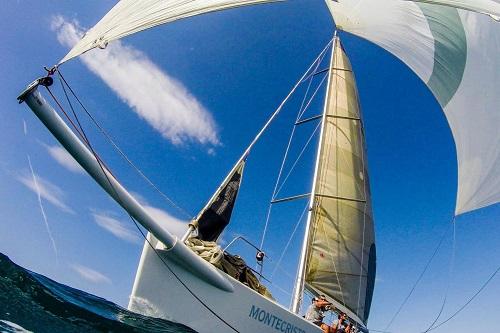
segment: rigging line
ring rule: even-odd
[[[73,128],[77,133],[81,140],[83,140],[86,145],[87,143],[83,135],[80,131],[76,125],[66,112],[63,107],[55,96],[49,88],[48,86],[44,86],[52,98],[54,102],[58,105],[59,109],[62,111],[66,118],[70,123]]]
[[[329,42],[320,53],[318,56],[295,85],[270,118],[264,126],[251,143],[240,159],[230,172],[231,173],[236,167],[242,159],[246,158],[250,151],[253,146],[260,137],[264,131],[279,112],[280,112],[284,105],[302,82],[305,82],[304,78],[308,74],[319,59],[322,59],[323,55],[329,48],[333,41],[333,39],[329,41]],[[279,179],[283,171],[285,162],[288,154],[295,131],[296,126],[293,126],[292,130],[280,169],[277,180],[275,184],[271,201],[275,198],[275,192],[279,182]],[[268,207],[268,210],[266,215],[266,219],[260,245],[259,248],[263,249],[263,246],[267,232],[270,217],[272,208],[271,202]],[[299,116],[301,111],[299,110],[298,112]]]
[[[130,213],[128,214],[131,219],[136,227],[152,249],[165,266],[170,272],[185,289],[204,307],[211,313],[215,316],[235,332],[239,333],[239,331],[232,326],[216,313],[195,294],[182,280],[171,268],[152,245],[139,227],[137,222]],[[113,190],[117,198],[121,201],[119,195],[105,170],[105,167],[90,143],[89,141],[89,148],[98,163],[101,170],[105,176],[110,186]],[[83,133],[85,134],[83,128],[80,128]]]
[[[283,293],[283,294],[287,296],[291,296],[292,294],[291,292],[283,288],[278,285],[271,282],[270,283],[271,285],[279,291]]]
[[[311,76],[309,80],[308,85],[301,103],[299,110],[299,115],[297,120],[301,118],[300,117],[303,112],[304,105],[306,100],[311,86],[313,81],[313,76]],[[324,53],[317,61],[316,67],[311,71],[314,72],[315,72],[324,58]]]
[[[275,198],[280,192],[291,174],[295,168],[298,162],[314,137],[322,122],[318,122],[318,123],[315,128],[315,129],[310,136],[299,154],[293,164],[291,168],[285,177],[279,188],[278,188],[273,199],[274,200]]]
[[[240,161],[246,158],[253,147],[258,140],[274,119],[280,112],[283,108],[286,103],[295,92],[300,85],[304,82],[304,77],[310,72],[314,65],[320,57],[322,53],[324,53],[329,47],[333,40],[333,38],[325,47],[321,52],[319,56],[313,61],[309,67],[302,76],[296,83],[285,98],[280,104],[259,132],[255,137],[246,150],[240,159]]]
[[[49,87],[45,86],[46,89],[60,109],[73,128],[78,134],[78,135],[83,142],[83,143],[89,150],[93,150],[88,139],[85,133],[82,133],[83,129],[80,125],[80,128],[78,128],[59,101],[52,92]],[[107,168],[109,173],[112,174],[111,169],[110,171],[102,160],[101,160],[99,155],[95,154],[94,157]],[[73,113],[76,117],[76,112],[75,114],[73,110]],[[72,106],[70,102],[70,106],[72,109]],[[80,123],[78,119],[78,124],[80,124]]]
[[[306,105],[305,103],[313,81],[314,76],[311,76],[311,79],[310,79],[299,110],[299,114],[296,120],[296,122],[302,117],[308,108],[311,102],[314,98],[320,86],[321,87],[322,86],[324,79],[319,83],[318,87],[317,87],[307,103]],[[322,62],[327,53],[325,51],[318,60],[317,65],[314,69],[313,72],[315,72]]]
[[[408,301],[411,296],[415,290],[417,286],[425,274],[431,263],[438,252],[438,251],[446,237],[448,231],[448,227],[443,233],[440,240],[433,253],[427,262],[424,268],[415,282],[412,287],[410,291],[401,304],[398,309],[384,329],[384,331],[387,331],[401,311]]]
[[[292,130],[288,144],[284,154],[284,156],[278,175],[277,180],[275,184],[269,205],[267,210],[265,223],[262,236],[261,239],[260,245],[260,249],[262,249],[264,244],[266,234],[269,223],[271,213],[273,204],[272,203],[272,202],[275,198],[276,194],[276,189],[278,185],[279,181],[280,178],[284,168],[284,166],[291,144],[295,131],[296,127],[294,126]]]
[[[60,78],[59,79],[60,83],[67,101],[69,105],[74,117],[76,122],[77,122],[78,126],[80,129],[84,139],[88,146],[90,145],[90,142],[86,134],[80,121],[70,100],[66,90]]]
[[[458,310],[446,319],[439,324],[428,330],[432,331],[440,327],[451,320],[452,319],[461,312],[479,295],[487,286],[490,283],[500,270],[500,265],[486,281],[478,290],[473,296],[469,298],[465,304],[461,306]]]
[[[283,268],[282,267],[278,267],[279,270],[285,275],[289,278],[293,280],[295,277],[293,276]],[[267,255],[266,256],[267,260],[273,264],[275,266],[273,267],[277,267],[275,262],[272,258]],[[265,279],[268,281],[270,280]],[[269,282],[273,283],[272,281]],[[273,285],[277,286],[274,284],[273,284]],[[289,295],[291,295],[290,293]]]
[[[270,278],[273,279],[274,276],[277,270],[280,266],[283,258],[296,232],[303,219],[304,215],[307,210],[309,203],[307,202],[296,224],[295,225],[291,235],[280,256],[276,264],[274,269],[271,274]]]
[[[332,38],[322,51],[321,51],[319,56],[316,58],[315,63],[320,57],[324,57],[324,56],[330,47],[334,39]],[[317,75],[316,74],[314,71],[310,71],[312,72],[308,75],[304,75],[299,82],[300,83],[306,82],[308,80],[313,76]],[[312,66],[311,66],[307,72],[305,74],[309,73]]]
[[[123,151],[115,142],[107,132],[97,121],[83,104],[74,91],[68,83],[58,68],[57,71],[60,81],[62,80],[67,87],[78,102],[87,115],[105,138],[109,141],[114,148],[137,173],[158,193],[172,206],[182,213],[186,218],[192,219],[193,215],[189,213],[181,207],[170,198],[164,193],[144,174],[142,170],[137,167],[128,157]]]
[[[449,269],[449,273],[447,286],[442,304],[439,312],[437,316],[434,320],[423,333],[426,333],[430,331],[430,330],[435,324],[441,316],[445,307],[450,289],[452,276],[455,264],[456,246],[456,228],[455,217],[454,217],[452,222],[453,226],[453,232],[452,249],[451,260]]]
[[[310,105],[316,96],[316,95],[321,87],[328,76],[328,73],[324,75],[323,78],[318,85],[316,89],[312,95],[304,109],[301,114],[299,118],[300,119],[308,109]]]

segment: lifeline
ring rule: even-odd
[[[284,333],[305,333],[305,331],[297,327],[292,324],[285,321],[253,305],[248,316],[264,324]]]

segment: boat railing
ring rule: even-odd
[[[261,249],[256,245],[243,236],[239,235],[231,240],[226,247],[223,248],[223,252],[226,252],[228,248],[238,241],[242,241],[247,244],[249,245],[257,251],[255,258],[258,266],[259,266],[259,271],[255,270],[250,267],[247,267],[253,272],[259,276],[259,280],[262,279],[266,280],[267,282],[271,283],[271,281],[262,274],[263,265],[264,261],[264,258],[269,258],[262,249]]]

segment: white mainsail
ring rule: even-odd
[[[349,60],[342,47],[340,40],[336,37],[329,76],[321,142],[313,196],[313,201],[305,267],[305,288],[315,295],[324,294],[337,305],[340,310],[347,312],[350,317],[365,325],[369,314],[374,287],[376,258],[370,192],[363,132],[356,85]]]
[[[430,1],[372,0],[343,0],[338,2],[327,1],[338,28],[371,41],[392,53],[409,66],[428,86],[445,112],[456,144],[458,167],[458,189],[455,213],[460,214],[500,202],[500,133],[498,129],[500,125],[500,95],[497,90],[500,85],[500,76],[497,70],[500,66],[500,24],[482,12],[495,17],[499,12],[499,4],[494,1],[473,0],[469,1],[435,0]],[[475,11],[459,9],[454,7],[465,8]]]
[[[82,38],[59,63],[59,65],[85,52],[97,47],[104,48],[111,41],[166,23],[185,18],[210,12],[254,4],[274,2],[282,0],[168,0],[121,0],[91,29]]]

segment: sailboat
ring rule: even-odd
[[[79,43],[45,76],[35,81],[19,96],[19,100],[26,103],[61,144],[114,200],[148,231],[132,292],[129,310],[144,312],[143,304],[151,305],[160,310],[163,317],[185,324],[200,332],[321,332],[320,328],[304,319],[299,313],[305,290],[316,296],[324,295],[339,312],[344,312],[360,331],[366,331],[375,278],[376,255],[362,117],[352,68],[338,36],[333,37],[331,58],[328,68],[327,90],[322,114],[306,121],[319,121],[321,125],[312,188],[306,196],[309,200],[308,218],[292,301],[289,309],[216,267],[193,251],[188,245],[193,236],[200,241],[215,242],[229,221],[246,160],[253,146],[280,111],[279,107],[243,154],[204,208],[191,223],[184,237],[178,238],[146,212],[144,208],[116,179],[100,158],[96,156],[89,143],[75,134],[38,91],[39,86],[50,87],[59,66],[93,48],[104,48],[114,40],[158,25],[208,12],[272,1],[158,1],[150,0],[140,1],[122,0],[96,26],[87,32]],[[500,199],[500,177],[498,173],[498,116],[494,113],[500,97],[492,93],[483,93],[475,83],[480,77],[492,86],[499,81],[496,71],[480,69],[483,63],[496,64],[496,53],[483,52],[485,44],[499,45],[500,32],[497,21],[500,13],[498,2],[490,1],[405,1],[401,0],[359,1],[326,1],[338,29],[370,40],[402,59],[429,87],[447,115],[457,146],[459,181],[456,215],[497,203]],[[480,94],[483,98],[478,108],[471,96]],[[312,65],[298,82],[311,74]],[[481,136],[474,128],[481,125]]]

